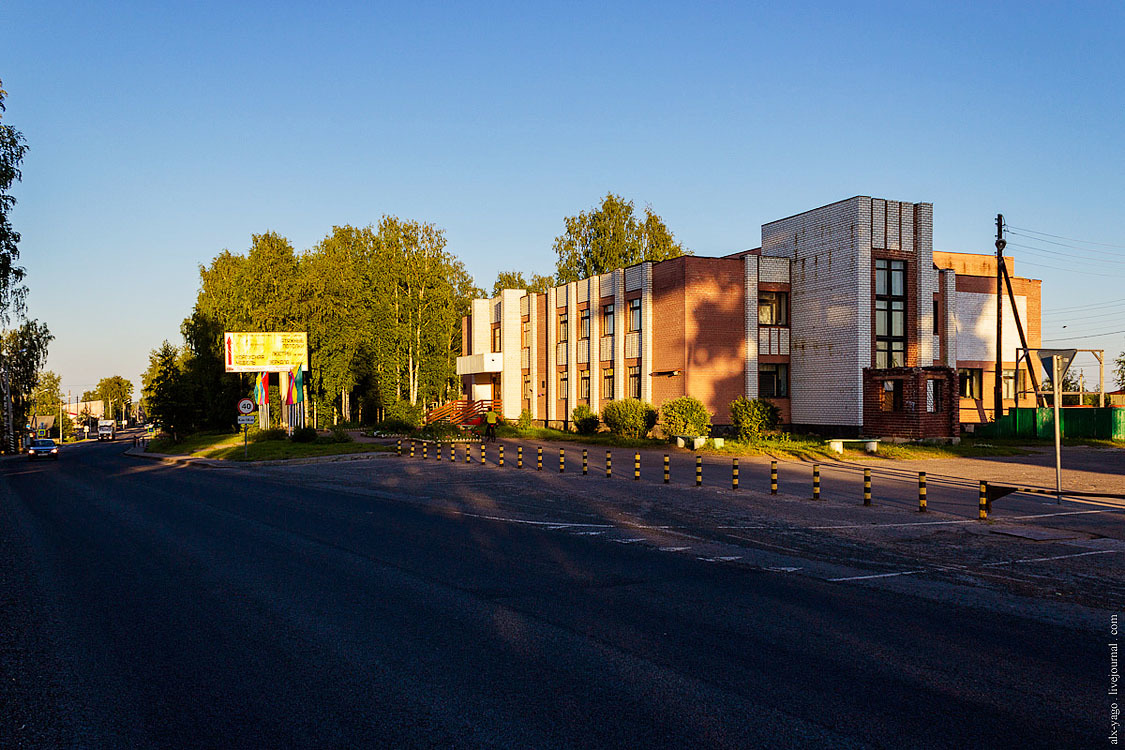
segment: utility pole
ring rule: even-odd
[[[1002,319],[1003,297],[1002,284],[1004,272],[1003,251],[1007,243],[1003,237],[1004,225],[1003,214],[997,214],[996,221],[996,239],[995,243],[997,258],[996,285],[996,301],[997,305],[996,320],[996,352],[994,398],[994,421],[998,421],[1003,414],[1003,386],[1002,379],[1003,375],[1002,352]]]

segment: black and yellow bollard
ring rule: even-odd
[[[926,474],[925,472],[919,472],[918,480],[919,482],[919,512],[927,512],[927,497]]]
[[[588,453],[587,449],[583,449],[582,454],[582,474],[585,476],[588,472]]]
[[[635,452],[634,461],[634,481],[640,481],[640,456],[639,452]]]
[[[606,455],[606,462],[605,467],[606,477],[611,479],[612,471],[612,452],[607,450]]]
[[[670,467],[669,463],[670,461],[669,456],[665,453],[663,460],[663,465],[664,471],[663,478],[664,484],[669,484],[670,478]]]
[[[397,439],[396,443],[396,447],[397,455],[400,456],[402,455],[402,441]]]
[[[522,445],[517,448],[517,468],[522,469],[523,465],[522,452]]]
[[[468,464],[471,462],[471,456],[470,458],[471,450],[471,445],[467,443],[465,446],[465,463]]]
[[[502,468],[504,465],[504,446],[500,445],[498,449],[499,454],[498,459],[498,466]]]
[[[738,459],[733,457],[732,462],[732,489],[737,491],[739,484],[739,474]]]
[[[449,448],[449,460],[451,463],[455,462],[455,447],[453,443],[450,443]]]
[[[410,442],[410,457],[413,458],[415,457],[415,443],[412,439]]]
[[[565,469],[565,453],[564,449],[560,448],[559,451],[559,472],[560,474],[564,473]]]
[[[542,471],[542,448],[540,445],[537,449],[537,471]]]
[[[979,520],[987,520],[988,514],[987,493],[988,495],[987,482],[981,481],[979,484],[979,505],[978,514]]]
[[[480,461],[481,465],[486,465],[486,444],[482,442],[480,448]]]
[[[439,443],[435,443],[435,452],[437,461],[442,461],[442,447]]]
[[[696,460],[696,487],[702,486],[702,457],[697,455]]]
[[[778,476],[777,461],[771,461],[770,478],[770,491],[771,495],[776,495],[778,490]]]
[[[869,468],[864,468],[864,483],[863,506],[871,506],[871,474]]]
[[[814,463],[813,468],[813,489],[812,500],[820,500],[820,466]]]
[[[423,443],[423,452],[422,457],[424,460],[428,459],[428,443]]]

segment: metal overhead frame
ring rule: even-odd
[[[1020,362],[1026,359],[1032,380],[1033,390],[1018,391],[1018,396],[1030,392],[1035,394],[1038,407],[1044,395],[1050,392],[1041,390],[1036,378],[1036,365],[1031,358],[1031,353],[1051,349],[1050,347],[1026,347],[1017,349],[1017,372]],[[1098,393],[1099,397],[1098,408],[1105,407],[1104,376],[1104,349],[1074,349],[1076,353],[1083,352],[1092,354],[1099,362],[1099,388]],[[1060,395],[1076,395],[1083,396],[1087,393],[1093,393],[1093,391],[1060,391]]]

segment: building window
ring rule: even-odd
[[[501,330],[499,326],[492,328],[492,334],[491,351],[496,353],[501,351]]]
[[[521,348],[530,348],[530,325],[529,321],[522,321],[521,326]]]
[[[568,398],[568,374],[566,370],[563,370],[558,372],[558,381],[559,385],[558,394],[558,400],[566,401]]]
[[[579,392],[578,397],[580,401],[588,403],[590,396],[590,374],[589,370],[582,370],[579,374],[580,378],[579,385]]]
[[[788,326],[788,300],[789,296],[788,292],[760,291],[758,298],[758,324],[765,326]]]
[[[627,397],[636,399],[640,399],[641,395],[641,387],[640,366],[630,366],[627,371],[628,377],[627,385],[628,389]]]
[[[614,397],[614,371],[612,367],[607,367],[602,370],[602,400],[612,400]]]
[[[944,385],[943,381],[933,380],[927,380],[928,411],[932,413],[940,413],[944,411]]]
[[[902,411],[903,407],[903,381],[899,380],[884,380],[881,395],[880,409],[885,412]]]
[[[958,370],[959,378],[959,393],[961,398],[981,399],[983,392],[982,379],[983,381],[983,373],[982,369],[976,368],[962,369]]]
[[[532,387],[530,375],[523,375],[523,399],[530,401],[533,397]]]
[[[602,329],[603,335],[614,335],[614,304],[609,304],[603,307],[602,320]]]
[[[906,306],[905,273],[905,261],[876,259],[876,294],[875,298],[876,318],[876,368],[900,367],[905,366],[906,336],[905,312]]]
[[[1025,390],[1025,370],[1006,369],[1002,371],[1002,399],[1016,400],[1019,394]]]
[[[563,312],[558,314],[558,342],[563,343],[568,341],[568,313]]]
[[[579,339],[584,340],[590,338],[590,309],[585,309],[580,312]]]
[[[641,331],[641,300],[639,298],[628,301],[629,313],[629,332]]]
[[[933,324],[932,333],[939,336],[940,332],[939,315],[940,305],[938,300],[933,300]]]
[[[788,388],[789,381],[788,364],[780,363],[764,363],[759,365],[759,396],[765,398],[785,398],[789,397]]]

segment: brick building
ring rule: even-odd
[[[739,396],[768,398],[779,407],[785,425],[824,433],[911,438],[944,438],[958,435],[959,423],[991,419],[995,328],[995,257],[932,252],[932,206],[860,196],[763,225],[760,248],[718,258],[688,256],[660,262],[646,262],[533,294],[507,289],[491,300],[473,300],[470,315],[463,319],[462,354],[456,365],[468,398],[501,400],[504,419],[516,419],[525,408],[539,423],[565,423],[578,403],[598,412],[605,401],[633,397],[659,404],[685,394],[700,398],[720,425],[729,422],[729,403]],[[1034,347],[1039,345],[1039,281],[1013,278],[1018,310]],[[1015,368],[1016,333],[1010,307],[1005,300],[1005,388],[1014,403],[1027,376]]]

